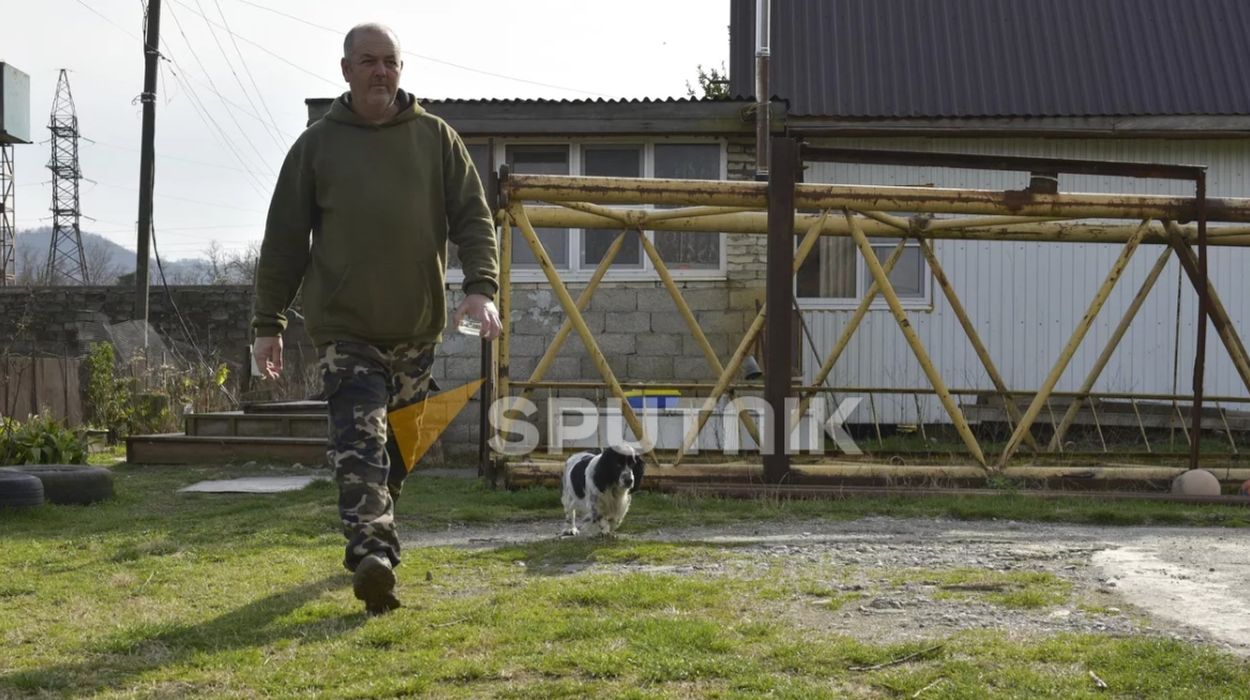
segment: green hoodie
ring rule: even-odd
[[[407,342],[437,342],[448,320],[444,290],[448,239],[457,244],[464,273],[463,291],[493,297],[498,288],[498,257],[493,219],[477,173],[459,136],[442,120],[426,112],[411,96],[400,90],[396,100],[408,106],[383,125],[372,125],[352,112],[349,92],[335,100],[327,117],[309,126],[293,145],[280,171],[269,211],[257,270],[253,324],[257,336],[279,336],[286,326],[285,313],[303,282],[302,300],[308,333],[318,345],[338,340],[360,341],[383,346]]]

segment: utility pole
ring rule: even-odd
[[[79,131],[75,108],[66,70],[62,69],[59,75],[57,90],[48,128],[51,132],[51,160],[48,166],[52,173],[53,198],[52,202],[53,228],[47,263],[47,283],[90,284],[81,236],[79,186],[81,175],[78,154]]]
[[[144,46],[145,64],[144,89],[141,95],[142,107],[142,128],[137,250],[135,281],[136,286],[133,313],[134,320],[148,321],[149,279],[148,266],[153,213],[155,110],[159,48],[160,0],[148,0]]]

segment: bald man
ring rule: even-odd
[[[397,609],[394,568],[400,563],[400,544],[394,521],[394,504],[409,471],[388,430],[387,413],[423,400],[428,392],[435,347],[447,322],[444,274],[449,240],[456,243],[463,270],[465,299],[455,310],[453,324],[468,316],[481,324],[483,338],[497,338],[502,327],[493,299],[498,289],[498,253],[492,216],[478,175],[459,136],[444,121],[428,113],[398,85],[403,66],[399,39],[391,29],[377,24],[361,24],[346,34],[341,69],[350,90],[335,100],[327,116],[307,128],[292,147],[280,171],[269,210],[256,277],[253,355],[264,376],[275,379],[282,370],[282,337],[288,309],[301,288],[306,328],[318,347],[330,423],[328,458],[338,483],[340,516],[347,541],[344,564],[353,573],[353,590],[371,615]]]

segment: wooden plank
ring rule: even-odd
[[[64,421],[67,414],[67,408],[65,398],[65,389],[60,358],[36,358],[33,362],[33,369],[35,380],[35,400],[36,411],[48,413],[57,420]]]
[[[80,362],[79,358],[63,357],[62,364],[63,384],[65,388],[66,412],[66,419],[68,424],[74,426],[83,425],[85,415],[79,378]]]
[[[34,364],[30,357],[10,357],[6,369],[7,394],[4,409],[5,415],[20,420],[24,420],[35,411],[33,399],[34,385]]]

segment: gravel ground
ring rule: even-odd
[[[1018,637],[1063,632],[1161,635],[1215,646],[1250,658],[1250,536],[1242,531],[1216,528],[1106,527],[989,521],[869,518],[851,522],[791,522],[668,529],[632,534],[627,520],[621,538],[646,541],[696,541],[723,548],[724,556],[676,566],[591,565],[591,570],[661,570],[701,576],[741,576],[779,582],[803,582],[806,593],[790,596],[761,614],[783,614],[799,629],[822,629],[876,642],[925,639],[965,629],[996,629]],[[1006,579],[1022,572],[1048,573],[1072,586],[1062,603],[1030,608],[1010,607],[993,602],[994,594],[1009,589],[943,583],[942,572],[976,569]],[[408,545],[492,548],[553,538],[561,523],[553,522],[511,524],[500,527],[455,527],[437,531],[407,531]],[[588,569],[587,564],[570,565],[568,574]]]

